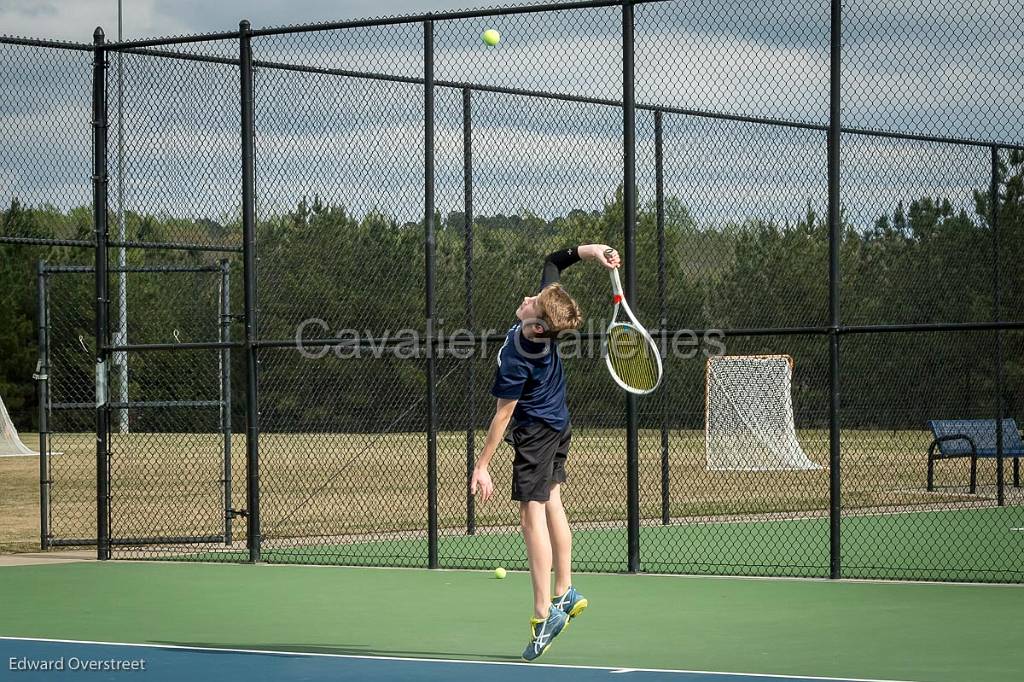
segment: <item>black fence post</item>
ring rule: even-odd
[[[40,486],[40,545],[43,550],[49,549],[49,497],[51,480],[49,474],[49,427],[48,422],[49,402],[49,386],[48,382],[49,364],[48,327],[46,295],[47,295],[47,282],[45,261],[39,258],[37,265],[37,366],[35,376],[37,388],[38,422],[39,480]]]
[[[994,322],[1001,322],[1002,313],[1001,308],[1002,285],[1001,280],[1001,262],[999,226],[999,186],[1000,180],[999,157],[999,146],[992,146],[991,154],[990,216],[994,258],[993,277],[994,285],[993,314]],[[1003,391],[1004,378],[1002,330],[995,329],[996,407],[997,502],[998,506],[1005,506],[1004,490],[1003,427],[1004,410]]]
[[[658,289],[660,326],[662,331],[660,349],[663,355],[663,386],[660,396],[661,481],[662,520],[663,526],[670,523],[669,431],[668,426],[668,402],[669,398],[667,364],[668,355],[667,348],[668,311],[666,288],[666,254],[665,231],[664,177],[663,132],[663,112],[657,109],[654,113],[655,133],[655,182],[656,223],[658,250]]]
[[[102,560],[110,559],[109,512],[109,418],[107,349],[108,343],[108,285],[107,242],[108,230],[107,199],[109,178],[107,172],[107,98],[106,85],[107,53],[104,32],[99,26],[94,32],[93,93],[93,217],[95,233],[95,316],[96,376],[95,391],[96,423],[97,559]]]
[[[256,291],[255,185],[254,134],[255,122],[250,22],[243,20],[239,29],[240,51],[241,138],[242,152],[242,207],[243,241],[245,345],[247,373],[246,427],[247,443],[247,544],[250,562],[259,562],[261,558],[261,545],[258,436],[259,432]]]
[[[829,253],[829,302],[830,324],[829,336],[830,380],[829,430],[830,452],[830,577],[837,580],[842,576],[840,535],[841,531],[841,448],[839,419],[840,411],[840,284],[839,253],[841,236],[840,191],[840,160],[841,138],[840,103],[841,91],[840,72],[841,44],[841,0],[831,0],[830,60],[830,106],[829,129],[827,134]]]
[[[426,310],[426,359],[427,379],[426,390],[427,412],[427,466],[428,488],[428,568],[438,568],[437,467],[436,437],[437,433],[436,376],[434,333],[435,297],[434,173],[434,107],[433,22],[427,19],[424,23],[424,96],[425,192],[424,196],[425,226]]]
[[[464,159],[464,236],[466,326],[468,331],[475,332],[475,325],[473,286],[473,207],[472,182],[473,176],[472,153],[472,123],[471,92],[470,88],[463,88],[463,137]],[[468,360],[466,381],[467,399],[466,466],[466,513],[467,535],[474,535],[476,530],[475,515],[475,499],[469,489],[469,485],[475,463],[475,428],[476,424],[475,403],[475,351]]]
[[[232,411],[231,388],[231,348],[225,347],[220,350],[221,380],[221,427],[224,439],[223,448],[223,475],[224,517],[224,543],[229,546],[232,542],[232,524],[233,520],[232,489]],[[231,323],[230,290],[230,268],[228,259],[220,259],[221,280],[220,285],[220,330],[219,339],[220,343],[228,343],[231,339],[230,327]]]
[[[623,68],[623,140],[624,162],[623,185],[625,282],[625,295],[628,301],[635,301],[636,284],[635,245],[636,204],[635,189],[635,119],[634,64],[634,16],[632,0],[623,0],[622,7]],[[627,567],[629,572],[637,572],[641,569],[639,539],[639,516],[638,433],[637,400],[634,394],[626,393],[627,441]]]

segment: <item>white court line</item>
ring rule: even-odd
[[[482,661],[455,659],[402,657],[291,651],[208,647],[161,644],[131,643],[7,636],[0,636],[0,641],[31,641],[73,644],[85,644],[224,653],[228,652],[248,654],[260,654],[370,660],[386,660],[431,663],[439,662],[461,664],[501,666],[540,667],[564,669],[602,670],[612,672],[653,672],[729,676],[744,676],[770,679],[793,680],[825,680],[835,682],[921,682],[921,681],[863,678],[839,678],[833,677],[714,671],[675,669],[643,668],[632,668],[626,669],[597,666],[493,661]]]

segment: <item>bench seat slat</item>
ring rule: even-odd
[[[1024,457],[1024,444],[1014,419],[1008,418],[1003,420],[988,419],[933,420],[927,423],[934,437],[928,451],[927,478],[927,490],[932,491],[934,487],[934,463],[939,460],[953,458],[970,458],[970,493],[976,493],[977,459],[998,457],[997,438],[1001,426],[1001,448],[1003,457],[1013,462],[1013,485],[1019,488],[1019,460]],[[1003,504],[1002,491],[1000,487],[999,504]]]
[[[960,420],[933,420],[928,423],[934,437],[941,440],[937,443],[939,457],[955,457],[970,456],[972,452],[971,444],[965,438],[954,438],[958,436],[967,436],[973,441],[978,457],[997,457],[996,438],[996,419],[962,419]],[[1024,457],[1024,444],[1014,419],[1003,419],[1003,454],[1007,457]]]

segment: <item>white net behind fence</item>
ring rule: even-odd
[[[708,470],[740,470],[755,471],[820,469],[819,465],[810,460],[802,449],[796,434],[792,401],[792,357],[780,355],[776,356],[724,356],[710,358],[707,364],[706,387],[706,456]]]
[[[12,422],[5,406],[0,397],[0,456],[32,455],[37,454],[23,444]]]

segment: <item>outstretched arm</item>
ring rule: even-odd
[[[483,502],[487,501],[493,493],[493,485],[488,470],[489,463],[501,441],[518,401],[514,399],[498,398],[495,414],[490,424],[483,449],[476,462],[470,483],[470,491],[474,496],[479,491]]]
[[[559,250],[548,255],[545,260],[541,285],[541,289],[552,283],[559,281],[561,272],[570,266],[582,260],[592,260],[596,261],[606,268],[611,269],[619,266],[620,260],[617,252],[613,250],[611,255],[605,255],[605,251],[611,247],[604,244],[587,244],[576,247]]]

